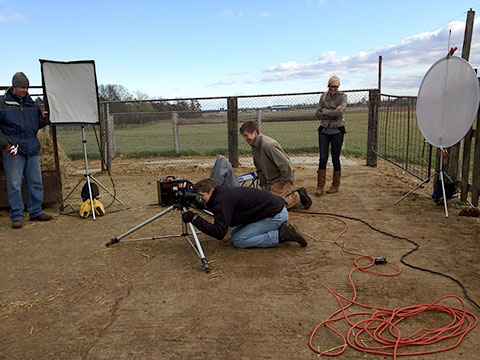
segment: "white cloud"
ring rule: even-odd
[[[25,20],[24,16],[21,15],[17,13],[13,13],[15,14],[8,15],[4,15],[0,14],[0,23],[8,22],[23,21]]]
[[[250,78],[252,79],[245,80],[244,83],[247,84],[256,84],[260,82],[261,81],[257,78]]]
[[[335,51],[328,51],[320,54],[315,62],[302,63],[292,60],[271,66],[264,70],[260,79],[256,79],[256,83],[261,82],[265,83],[286,81],[328,78],[331,74],[337,74],[345,78],[356,75],[363,75],[362,78],[366,78],[366,74],[378,73],[378,58],[381,54],[383,58],[382,67],[383,77],[382,81],[383,85],[387,85],[391,88],[401,88],[418,87],[424,74],[432,64],[447,53],[449,30],[451,30],[451,48],[456,46],[460,49],[454,54],[460,56],[463,42],[465,22],[454,21],[444,28],[436,31],[423,33],[408,37],[395,44],[363,51],[353,55],[343,55]],[[480,41],[476,40],[480,35],[480,31],[475,31],[471,48],[470,61],[473,64],[480,62]],[[363,88],[376,87],[376,76],[371,76],[370,84],[364,84]]]
[[[207,85],[207,87],[217,88],[225,86],[232,85],[236,83],[236,81],[231,79],[226,79],[228,80],[224,80],[211,84]]]
[[[272,16],[272,14],[268,12],[263,12],[265,13],[261,13],[259,16],[263,18],[267,18]]]
[[[243,14],[242,12],[234,12],[234,11],[230,9],[226,9],[222,11],[219,14],[220,17],[228,19],[235,18],[235,17],[240,18],[244,15]]]

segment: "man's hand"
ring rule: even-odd
[[[192,220],[195,214],[194,213],[190,211],[187,211],[182,214],[182,216],[183,222],[186,223],[192,222]]]
[[[6,150],[9,156],[13,156],[16,157],[18,150],[19,146],[18,144],[14,145],[11,144],[7,146]]]
[[[335,110],[341,110],[343,108],[342,105],[338,105]]]

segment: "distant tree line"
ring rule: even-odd
[[[102,102],[112,102],[109,108],[111,113],[118,113],[124,114],[133,113],[151,113],[178,112],[180,118],[194,118],[201,117],[201,105],[197,100],[193,99],[188,101],[184,100],[172,101],[159,101],[135,102],[139,100],[148,100],[149,96],[139,90],[133,94],[127,89],[121,85],[115,84],[101,84],[98,89],[99,100]],[[137,121],[142,123],[150,121],[158,120],[156,116],[136,116]],[[115,103],[120,101],[120,103]]]

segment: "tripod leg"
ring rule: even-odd
[[[63,206],[66,201],[73,193],[82,182],[83,181],[83,177],[82,179],[80,179],[74,187],[66,196],[62,201],[59,206],[59,210],[61,211],[66,207],[63,207]]]
[[[174,208],[174,206],[170,206],[170,207],[166,209],[152,217],[141,223],[132,228],[126,232],[112,239],[108,242],[106,244],[107,247],[114,244],[118,243],[123,238],[134,232],[153,221],[158,218],[162,216],[170,211]]]
[[[100,182],[94,177],[95,176],[90,175],[91,179],[106,191],[109,195],[113,197],[113,199],[117,201],[123,205],[125,206],[125,204],[117,197],[110,191]]]
[[[89,197],[92,211],[91,210],[93,220],[95,221],[96,220],[94,204],[93,203],[93,198],[92,194],[91,185],[90,177],[88,174],[86,175],[88,188],[89,193]]]
[[[395,205],[406,197],[412,193],[421,186],[429,181],[432,177],[436,175],[438,173],[436,173],[432,175],[425,180],[420,183],[407,193],[395,202],[394,205]]]
[[[208,273],[210,272],[210,269],[207,261],[203,252],[203,250],[200,243],[198,239],[198,237],[192,223],[188,223],[188,226],[191,232],[195,242],[197,252],[200,258],[202,266],[207,274]]]
[[[445,188],[443,175],[443,171],[440,171],[440,178],[442,186],[443,200],[444,204],[445,214],[447,218],[449,217],[448,212],[447,204],[447,200]]]

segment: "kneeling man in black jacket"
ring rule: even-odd
[[[257,247],[271,247],[286,241],[298,242],[302,247],[307,245],[305,239],[297,233],[293,226],[287,222],[288,218],[288,212],[283,199],[266,191],[247,187],[237,187],[217,186],[214,180],[208,178],[200,181],[194,185],[195,191],[203,197],[205,207],[214,214],[214,224],[210,223],[195,213],[188,211],[183,214],[183,222],[190,222],[203,233],[218,239],[222,240],[231,226],[231,235],[234,246],[242,248]]]

